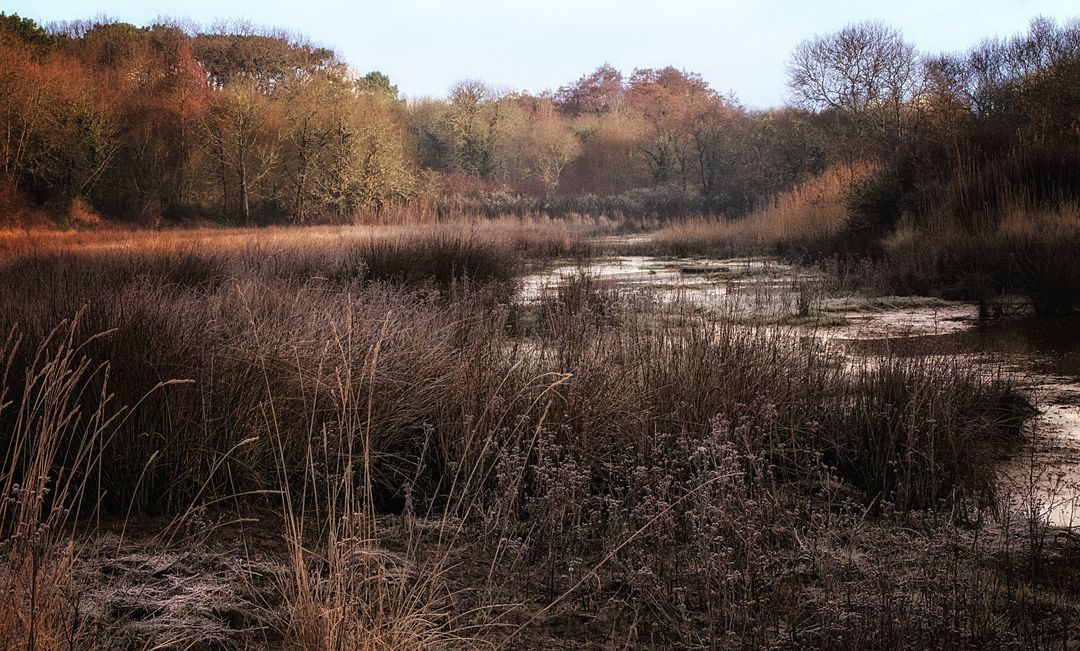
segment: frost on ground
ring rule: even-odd
[[[248,644],[255,640],[271,641],[275,636],[279,597],[277,587],[286,569],[280,562],[246,557],[242,550],[222,551],[199,545],[189,551],[183,550],[184,545],[159,546],[152,542],[124,543],[117,549],[118,537],[106,536],[96,541],[94,550],[82,556],[76,565],[79,589],[78,606],[81,616],[111,647],[123,648],[125,644],[158,648]]]

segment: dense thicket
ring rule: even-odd
[[[1080,310],[1080,278],[1075,261],[1080,253],[1080,21],[1060,25],[1048,19],[1035,19],[1026,33],[1004,40],[988,40],[964,54],[922,57],[895,32],[878,25],[856,25],[833,35],[805,42],[791,59],[790,77],[793,94],[809,107],[835,113],[858,156],[874,161],[876,172],[853,185],[847,194],[847,223],[817,255],[839,252],[878,257],[884,291],[892,293],[933,293],[988,302],[1001,296],[1026,295],[1037,312],[1054,314]]]
[[[793,95],[805,106],[835,113],[857,156],[881,162],[880,173],[855,188],[849,203],[854,234],[875,237],[891,233],[903,219],[906,226],[931,227],[957,226],[972,232],[997,225],[1007,214],[1017,211],[1055,210],[1080,196],[1080,21],[1059,25],[1048,19],[1035,19],[1026,33],[1004,40],[988,40],[964,54],[922,57],[895,32],[876,24],[854,25],[836,34],[804,43],[791,59],[789,74]],[[854,238],[848,245],[866,243],[864,238]]]
[[[229,24],[206,33],[180,24],[69,23],[46,29],[18,16],[1,16],[0,30],[0,211],[9,221],[42,212],[79,218],[105,217],[145,223],[195,216],[231,223],[341,221],[389,213],[435,218],[457,211],[575,213],[632,215],[745,214],[828,165],[874,162],[882,171],[855,189],[848,246],[874,248],[904,215],[957,214],[967,221],[992,219],[994,211],[1022,202],[1038,204],[1072,199],[1080,188],[1080,25],[1035,19],[1026,35],[983,43],[964,55],[925,56],[893,29],[877,23],[859,24],[801,43],[788,62],[791,106],[756,112],[715,91],[699,75],[670,67],[634,70],[628,77],[607,64],[552,93],[500,93],[478,81],[458,82],[444,99],[404,100],[383,73],[356,74],[331,51],[289,35]]]

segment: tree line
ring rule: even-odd
[[[576,212],[663,216],[691,213],[742,215],[806,177],[839,162],[874,159],[893,173],[866,193],[873,205],[876,191],[902,204],[921,181],[993,159],[1017,146],[1075,147],[1080,130],[1080,27],[1037,18],[1025,35],[983,43],[964,54],[926,57],[891,27],[868,22],[802,42],[788,61],[790,105],[767,110],[749,110],[693,73],[671,67],[633,70],[628,76],[607,64],[552,92],[499,92],[478,80],[459,81],[444,98],[405,101],[385,74],[358,74],[333,52],[297,37],[234,23],[204,31],[179,23],[141,26],[105,21],[66,23],[46,29],[25,18],[0,14],[0,208],[8,217],[30,209],[60,214],[79,204],[110,218],[148,224],[197,217],[238,224],[343,221],[413,205],[464,205],[488,211]]]

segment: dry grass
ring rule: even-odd
[[[61,323],[35,350],[33,362],[26,367],[11,369],[21,342],[10,337],[0,351],[0,362],[6,369],[0,388],[0,416],[15,426],[4,431],[3,498],[0,508],[0,538],[3,542],[4,559],[0,571],[0,642],[6,649],[24,644],[29,648],[55,648],[67,643],[72,633],[70,599],[73,589],[72,566],[73,554],[68,527],[70,502],[80,491],[87,469],[98,462],[90,456],[101,447],[108,427],[108,404],[99,396],[99,410],[83,415],[76,407],[84,378],[99,372],[89,361],[79,359],[72,327]],[[8,374],[12,372],[26,376],[21,395],[11,396]],[[82,450],[66,472],[62,459],[68,456],[68,445]],[[74,443],[85,439],[85,447]]]
[[[743,218],[691,219],[674,224],[655,233],[646,248],[673,255],[697,254],[731,256],[811,249],[841,232],[847,221],[846,196],[853,183],[872,174],[875,168],[867,163],[852,166],[838,165],[771,199],[766,206]]]
[[[20,335],[2,388],[26,408],[0,412],[5,458],[25,459],[28,442],[50,441],[39,456],[7,466],[7,484],[73,486],[3,520],[37,523],[82,506],[85,541],[98,535],[91,513],[135,531],[154,514],[166,515],[156,545],[210,548],[226,537],[205,519],[214,512],[240,531],[234,547],[222,549],[251,581],[274,586],[262,637],[251,638],[250,626],[195,627],[185,643],[251,645],[253,640],[309,648],[389,648],[478,644],[545,648],[561,637],[583,644],[746,647],[785,644],[844,647],[1062,641],[1071,635],[1049,618],[1075,615],[1071,605],[1019,600],[1029,578],[994,573],[952,523],[977,522],[996,507],[993,456],[1015,436],[1025,408],[1007,383],[957,361],[887,357],[853,367],[820,345],[772,328],[717,322],[691,312],[664,321],[647,299],[605,290],[584,275],[540,302],[519,303],[496,282],[479,283],[473,273],[425,283],[447,267],[440,235],[385,239],[386,259],[440,261],[412,269],[409,278],[331,270],[358,269],[373,249],[351,241],[329,245],[305,231],[296,241],[252,246],[209,245],[23,252],[0,266],[0,328]],[[50,597],[33,635],[121,637],[118,623],[99,611],[73,626],[59,597]],[[913,579],[896,566],[883,575],[853,556],[903,551],[957,577],[951,585]],[[16,578],[50,567],[50,585],[71,585],[68,529],[49,538],[51,563],[26,566],[24,554],[4,554]],[[5,621],[18,622],[32,582],[20,577],[7,583]],[[177,631],[128,630],[137,645],[166,644]],[[44,421],[16,417],[40,403],[38,394],[60,396]],[[63,352],[52,376],[27,351]],[[82,316],[57,345],[54,324],[82,309]],[[19,549],[19,529],[5,529],[5,550]],[[987,572],[1013,582],[979,589]],[[15,626],[10,637],[25,644],[31,629]],[[276,541],[267,552],[250,552],[266,536]],[[107,416],[120,404],[134,407],[119,420]],[[518,266],[482,279],[512,279]],[[174,630],[182,613],[163,607]],[[912,545],[932,545],[925,557],[911,553]]]
[[[190,248],[213,251],[220,254],[251,249],[274,251],[394,242],[454,239],[487,243],[511,249],[524,257],[537,258],[577,255],[588,252],[587,238],[612,232],[623,227],[621,223],[602,218],[552,219],[543,216],[487,218],[475,215],[463,215],[453,221],[408,225],[402,224],[295,227],[167,229],[163,230],[100,228],[86,230],[0,229],[0,253],[5,256],[52,253],[75,250],[83,254],[98,250],[113,250],[141,255],[155,251],[164,252]]]
[[[0,349],[0,418],[3,445],[0,514],[0,550],[4,551],[0,572],[0,647],[50,648],[73,647],[80,638],[73,567],[75,552],[71,537],[72,527],[81,518],[99,517],[97,501],[90,495],[101,495],[101,486],[91,484],[102,471],[103,454],[126,419],[125,409],[114,404],[108,389],[108,363],[97,364],[85,356],[86,348],[96,339],[77,336],[79,315],[72,322],[63,321],[29,347],[29,357],[19,357],[24,344],[13,328]],[[149,393],[164,387],[168,382],[148,388]]]

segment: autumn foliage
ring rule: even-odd
[[[1,152],[4,217],[24,225],[32,214],[65,220],[76,201],[109,219],[147,225],[196,219],[235,224],[349,222],[419,204],[466,205],[478,212],[627,214],[661,216],[689,212],[744,214],[766,196],[819,169],[824,156],[807,142],[800,159],[761,174],[761,156],[785,156],[775,128],[791,134],[814,115],[804,111],[748,112],[733,99],[717,94],[699,75],[670,67],[636,70],[627,77],[607,64],[556,91],[537,95],[497,91],[477,80],[464,80],[452,86],[446,99],[403,100],[390,80],[379,72],[357,75],[330,50],[289,35],[234,24],[206,32],[176,23],[141,27],[115,22],[68,23],[45,29],[15,15],[0,18],[0,120],[5,136]],[[751,138],[758,140],[759,159],[749,156]]]

